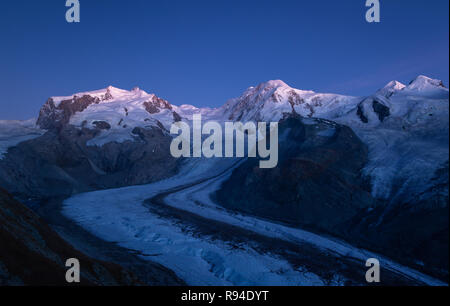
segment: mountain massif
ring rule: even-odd
[[[364,248],[376,251],[441,279],[448,278],[448,225],[449,91],[441,82],[421,75],[406,85],[394,80],[373,94],[365,97],[355,97],[296,89],[279,80],[269,81],[247,89],[241,96],[230,100],[218,108],[199,108],[189,105],[176,106],[161,98],[137,88],[129,91],[112,87],[65,97],[52,97],[43,105],[35,122],[0,121],[0,186],[29,206],[37,209],[48,199],[65,198],[84,192],[157,182],[174,176],[183,171],[185,160],[171,157],[169,148],[173,136],[168,133],[173,122],[183,121],[190,124],[194,114],[202,114],[203,120],[228,121],[279,121],[279,165],[273,169],[259,169],[256,158],[243,159],[211,197],[225,209],[337,237]]]

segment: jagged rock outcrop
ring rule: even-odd
[[[81,112],[86,109],[89,105],[101,103],[102,99],[88,95],[83,95],[82,97],[78,97],[75,95],[72,99],[62,100],[59,104],[55,104],[55,102],[52,97],[47,101],[41,109],[39,115],[37,122],[37,125],[44,129],[49,129],[56,128],[60,127],[69,123],[71,116],[78,112]],[[103,98],[103,101],[113,98],[108,90]]]
[[[151,114],[159,113],[162,109],[165,109],[172,110],[172,105],[167,101],[156,96],[153,96],[150,100],[143,103],[144,106],[147,112]]]

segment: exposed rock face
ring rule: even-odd
[[[41,109],[39,115],[37,122],[37,125],[44,129],[58,128],[69,123],[70,119],[75,113],[84,111],[89,106],[93,104],[97,104],[101,102],[111,100],[114,98],[111,93],[111,87],[108,87],[103,95],[99,96],[92,96],[84,93],[81,97],[74,95],[71,99],[63,100],[56,104],[53,98],[48,99]]]
[[[379,102],[375,100],[374,102],[373,100],[373,109],[375,113],[377,113],[379,119],[382,123],[384,120],[384,119],[390,115],[390,111],[389,107],[386,106]]]
[[[365,123],[382,122],[391,115],[390,107],[387,101],[383,101],[380,97],[372,96],[365,99],[358,104],[357,109],[357,115],[361,121],[361,122]]]
[[[77,112],[81,112],[82,111],[92,104],[97,104],[101,101],[98,97],[94,97],[87,95],[80,97],[74,96],[74,98],[70,100],[63,100],[56,106],[53,99],[49,99],[44,105],[41,109],[37,122],[37,125],[44,129],[48,129],[57,128],[69,123],[70,117]]]
[[[364,123],[368,123],[368,119],[364,113],[363,110],[362,105],[358,105],[357,112],[357,114],[362,122]]]
[[[0,185],[12,193],[26,197],[68,196],[74,193],[98,189],[119,187],[131,185],[148,183],[162,179],[172,175],[177,171],[177,161],[169,152],[171,137],[159,128],[153,127],[148,129],[140,128],[134,131],[135,139],[121,143],[111,142],[101,146],[89,146],[85,144],[102,131],[97,129],[77,128],[68,125],[57,129],[51,130],[41,137],[25,142],[9,150],[8,154],[0,162]]]
[[[405,204],[396,206],[386,211],[384,206],[380,206],[369,212],[362,212],[354,217],[348,224],[342,225],[336,230],[343,237],[358,243],[362,246],[370,248],[417,269],[444,280],[448,279],[449,238],[448,215],[449,217],[448,197],[436,195],[432,198],[416,203],[422,208],[418,208]],[[430,203],[434,203],[434,207],[430,207]]]
[[[152,96],[154,97],[149,101],[143,103],[145,107],[146,110],[151,114],[159,113],[162,110],[160,109],[165,109],[172,110],[172,105],[167,101],[156,96]]]
[[[137,285],[142,284],[135,276],[117,265],[92,259],[73,248],[63,240],[34,213],[16,200],[4,190],[0,189],[0,285],[69,285],[65,279],[66,270],[65,261],[70,258],[76,258],[80,261],[81,271],[81,285]]]
[[[173,118],[174,122],[178,122],[182,120],[181,116],[177,113],[175,112],[173,112]]]
[[[294,116],[280,122],[279,164],[275,169],[259,169],[257,159],[250,159],[234,171],[231,177],[216,195],[223,206],[297,225],[303,225],[330,230],[337,225],[347,221],[358,212],[374,205],[374,201],[370,195],[370,191],[365,181],[361,178],[360,171],[367,160],[367,149],[350,128],[322,120],[304,119]],[[314,124],[305,124],[302,120],[311,120]]]
[[[93,124],[94,126],[95,124],[96,128],[103,130],[107,130],[111,129],[111,125],[108,122],[104,121],[94,121]]]
[[[448,252],[449,236],[448,219],[449,209],[448,186],[448,165],[436,172],[433,187],[417,197],[416,202],[400,203],[388,206],[384,201],[372,198],[369,183],[362,177],[361,172],[367,161],[368,149],[348,127],[317,119],[303,119],[291,116],[280,122],[279,163],[275,169],[259,169],[257,159],[250,159],[237,168],[216,194],[216,198],[221,205],[227,208],[341,237],[356,245],[379,252],[444,280],[448,277]],[[377,102],[371,100],[368,106],[372,107]]]
[[[305,103],[304,99],[301,98],[295,91],[291,90],[289,93],[288,100],[289,102],[292,106],[293,108],[295,105],[299,105]]]
[[[449,185],[449,171],[448,163],[444,167],[436,172],[435,185],[418,196],[415,203],[400,203],[396,205],[387,207],[382,205],[368,212],[362,212],[354,217],[351,222],[340,229],[345,235],[351,239],[357,238],[361,243],[390,256],[442,279],[447,280],[449,265],[449,227],[448,223],[449,209],[449,199],[448,195]]]

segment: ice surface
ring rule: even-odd
[[[206,159],[199,159],[185,165],[181,173],[173,178],[150,185],[121,188],[77,195],[64,202],[63,213],[97,236],[105,240],[115,242],[124,247],[140,251],[144,254],[143,258],[161,263],[174,271],[190,285],[320,285],[324,284],[318,276],[310,272],[293,269],[286,261],[269,254],[261,254],[246,246],[242,246],[238,249],[232,247],[229,243],[216,240],[212,241],[206,237],[195,237],[187,231],[169,220],[162,219],[151,213],[143,204],[144,200],[168,188],[185,184],[218,173],[230,167],[237,160],[227,159],[222,160]]]
[[[148,185],[93,192],[77,195],[64,202],[63,213],[97,236],[108,241],[114,241],[125,247],[143,252],[150,260],[154,260],[173,270],[190,285],[323,285],[324,283],[317,275],[302,269],[295,269],[285,260],[270,254],[261,254],[245,245],[233,249],[227,242],[209,240],[208,237],[194,237],[187,231],[183,231],[181,227],[151,213],[143,204],[144,200],[173,187],[182,186],[205,177],[215,177],[210,180],[179,192],[170,194],[165,201],[169,205],[191,212],[209,219],[223,222],[267,236],[282,239],[296,243],[309,243],[336,256],[353,257],[362,260],[373,257],[380,259],[383,266],[433,285],[443,283],[411,269],[400,265],[384,257],[352,246],[341,241],[324,237],[305,231],[228,211],[217,205],[211,200],[211,195],[230,174],[237,160],[199,159],[185,165],[179,175],[167,180]]]

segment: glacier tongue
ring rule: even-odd
[[[183,228],[171,221],[161,218],[142,205],[143,201],[162,191],[216,175],[229,168],[237,160],[227,159],[192,159],[183,166],[180,173],[172,178],[149,185],[127,187],[119,189],[101,191],[76,195],[64,202],[63,213],[97,236],[107,241],[115,241],[127,248],[142,251],[143,257],[167,266],[190,285],[265,285],[269,284],[286,285],[324,285],[323,281],[313,273],[292,268],[288,262],[269,253],[265,254],[257,252],[250,247],[234,247],[228,242],[199,237],[192,234],[189,228]]]

